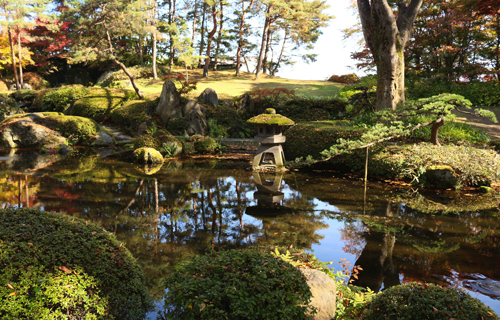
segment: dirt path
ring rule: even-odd
[[[494,112],[496,116],[499,121],[499,123],[495,123],[488,119],[483,117],[477,117],[470,115],[461,113],[454,111],[453,113],[457,116],[456,119],[459,122],[464,122],[469,124],[475,127],[486,131],[489,136],[493,139],[500,139],[500,112],[500,108],[484,108],[493,112]]]

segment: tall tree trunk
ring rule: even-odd
[[[175,17],[176,11],[176,0],[170,0],[169,3],[169,24],[171,25],[176,22],[175,21],[176,15]],[[169,71],[172,72],[173,65],[175,52],[174,51],[174,44],[173,33],[171,30],[170,35],[170,48],[169,55],[170,59],[169,64]]]
[[[213,70],[216,72],[219,60],[220,45],[222,41],[223,21],[224,21],[223,8],[223,0],[221,0],[220,3],[220,15],[219,26],[217,42],[215,56],[214,62],[214,66]]]
[[[216,7],[215,3],[213,7],[212,5],[212,12],[213,28],[209,35],[207,46],[206,54],[207,58],[205,60],[204,70],[203,73],[203,77],[208,77],[208,69],[210,61],[210,55],[212,40],[217,30]]]
[[[266,16],[262,34],[261,46],[257,64],[256,71],[255,76],[256,74],[256,79],[258,79],[262,66],[265,47],[266,41],[266,39],[271,22],[270,17]],[[268,8],[266,12],[268,15],[270,12],[271,7],[268,7]]]
[[[270,27],[268,30],[268,33],[266,37],[266,40],[265,51],[262,66],[262,73],[266,74],[268,69],[268,56],[272,34],[272,30]]]
[[[241,76],[240,75],[241,53],[244,46],[243,43],[243,34],[244,24],[246,12],[250,10],[251,9],[253,5],[255,0],[251,0],[250,4],[249,5],[245,11],[244,5],[244,1],[241,2],[242,6],[242,11],[238,34],[239,39],[238,40],[238,46],[236,58],[236,72],[235,77]]]
[[[283,56],[284,50],[286,43],[288,35],[288,32],[285,32],[285,36],[284,37],[282,46],[279,57],[277,62],[272,70],[270,70],[270,74],[273,76],[275,76],[275,74],[277,71],[281,62]]]
[[[156,0],[153,0],[152,17],[152,24],[154,28],[152,36],[152,65],[153,79],[156,80],[158,79],[156,61],[157,63],[157,38],[156,17]]]
[[[206,26],[205,27],[207,6],[206,3],[203,3],[202,18],[202,22],[200,34],[201,38],[200,41],[199,56],[202,56],[203,54],[205,42],[204,41],[205,30]],[[202,66],[201,65],[201,58],[200,58],[198,67]]]
[[[191,43],[194,47],[194,43],[196,31],[197,13],[198,8],[197,10],[198,1],[196,0],[194,2],[193,20],[192,27],[192,36]]]
[[[411,34],[414,21],[424,0],[413,0],[408,4],[408,0],[398,0],[398,14],[396,19],[395,14],[386,0],[357,0],[358,8],[361,20],[365,40],[373,55],[377,68],[377,109],[388,108],[395,110],[397,105],[405,101],[404,88],[404,49]]]
[[[16,85],[16,90],[20,90],[21,89],[18,76],[16,64],[16,59],[14,49],[14,43],[11,30],[9,26],[7,30],[8,32],[9,41],[11,52],[11,57],[12,61],[13,71],[15,77]]]
[[[134,89],[136,93],[140,99],[144,99],[143,98],[142,94],[136,84],[134,76],[130,73],[124,64],[119,61],[115,58],[114,59],[113,48],[111,38],[105,22],[103,23],[104,27],[106,31],[107,39],[110,53],[113,57],[111,60],[120,67],[129,78]]]
[[[18,51],[19,75],[19,79],[20,89],[23,89],[24,84],[23,81],[23,75],[22,62],[22,58],[21,35],[21,31],[18,27],[17,29],[18,43]]]
[[[140,33],[139,36],[138,42],[139,55],[140,65],[142,65],[144,64],[143,49],[143,37]]]

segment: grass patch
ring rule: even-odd
[[[280,87],[295,91],[297,95],[301,95],[317,97],[327,97],[336,95],[341,89],[343,85],[326,81],[295,80],[276,77],[263,74],[256,81],[254,73],[241,72],[241,76],[237,78],[234,76],[235,70],[213,71],[209,71],[209,75],[206,79],[202,77],[202,69],[189,70],[189,81],[198,81],[197,90],[190,93],[189,97],[196,97],[202,93],[206,88],[211,88],[215,90],[219,96],[226,95],[232,97],[239,96],[247,92],[261,88],[273,88]],[[140,90],[147,93],[158,93],[162,91],[163,80],[158,80],[138,79],[136,81]],[[181,72],[185,74],[183,69],[179,68],[174,68],[174,72]]]

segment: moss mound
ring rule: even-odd
[[[251,118],[247,120],[247,123],[255,124],[260,125],[258,124],[272,125],[289,126],[295,124],[294,121],[284,116],[278,114],[266,113],[265,114],[261,114]],[[270,109],[272,108],[267,108]]]
[[[152,309],[152,301],[147,291],[145,278],[143,273],[128,250],[122,246],[116,238],[99,227],[77,218],[57,213],[26,209],[0,210],[0,291],[0,318],[9,319],[143,319],[148,311]]]
[[[164,159],[160,152],[153,148],[145,147],[141,147],[143,148],[136,149],[133,153],[134,160],[139,163],[148,164],[163,163]]]
[[[124,90],[108,89],[101,89],[93,88],[88,91],[86,96],[76,101],[71,110],[71,114],[77,115],[93,119],[99,122],[101,122],[108,119],[112,111],[127,101],[131,96],[128,91]]]
[[[270,254],[247,250],[233,250],[220,252],[212,252],[204,256],[199,256],[190,261],[183,263],[173,275],[166,279],[165,286],[168,290],[165,295],[165,311],[163,316],[167,319],[309,319],[307,314],[309,302],[312,296],[303,274],[290,264]]]
[[[124,102],[123,105],[119,106],[112,110],[110,116],[109,120],[114,123],[120,126],[119,127],[130,134],[135,135],[141,123],[151,120],[154,108],[158,105],[159,98],[151,100],[147,101],[141,100],[132,100]]]
[[[183,149],[184,153],[188,155],[193,154],[211,154],[217,149],[218,145],[216,141],[213,138],[199,135],[195,135],[185,139],[183,142]]]
[[[99,125],[94,120],[78,116],[67,116],[54,113],[43,113],[46,119],[50,121],[48,126],[52,129],[58,131],[63,136],[67,138],[71,144],[86,145],[90,145],[95,139],[95,137],[100,130]]]
[[[466,320],[495,319],[499,319],[492,310],[476,299],[472,297],[463,291],[455,288],[445,288],[432,284],[422,284],[414,282],[389,288],[374,297],[372,301],[367,303],[365,312],[363,314],[363,319],[367,320],[390,319],[420,320],[427,319],[443,320],[456,319]]]

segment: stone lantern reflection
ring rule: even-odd
[[[275,217],[289,213],[287,209],[281,205],[284,198],[284,194],[281,190],[283,182],[283,172],[269,173],[254,172],[253,176],[257,191],[253,193],[253,198],[257,201],[257,205],[247,207],[246,213],[251,216],[258,218],[266,218]]]
[[[292,120],[276,113],[275,109],[269,108],[262,114],[247,120],[248,123],[256,124],[258,127],[258,134],[254,138],[255,141],[260,143],[255,155],[252,166],[253,170],[285,171],[285,157],[281,144],[286,141],[286,137],[282,134],[284,127],[293,125],[295,123]]]

